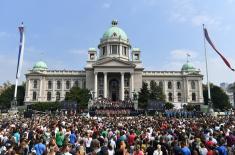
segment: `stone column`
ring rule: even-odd
[[[96,100],[97,97],[97,93],[98,95],[97,90],[98,92],[97,87],[97,74],[99,73],[95,72],[94,75],[95,75],[94,82],[94,97]]]
[[[38,101],[42,101],[43,97],[42,95],[43,87],[43,82],[42,84],[43,80],[42,82],[43,78],[41,76],[40,80],[39,89],[39,94]]]
[[[130,98],[133,99],[133,95],[132,94],[134,91],[134,73],[130,73]]]
[[[30,95],[31,84],[31,80],[29,79],[28,79],[27,92],[27,96],[29,99]]]
[[[172,80],[174,81],[172,81],[173,93],[173,102],[178,102],[177,94],[176,89],[177,81]]]
[[[65,91],[66,79],[65,81],[62,77],[61,84],[61,91],[60,100],[63,100],[65,96],[65,92],[64,89]]]
[[[203,94],[202,81],[200,80],[198,80],[198,90],[199,94],[198,95],[199,101],[197,102],[203,102]]]
[[[107,72],[102,73],[104,74],[104,98],[107,98]]]
[[[187,78],[186,79],[186,102],[189,103],[190,102],[189,91],[189,82]]]
[[[121,72],[121,100],[124,100],[124,72]]]

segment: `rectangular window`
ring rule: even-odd
[[[118,46],[116,45],[112,45],[112,54],[118,54]]]
[[[134,60],[139,60],[139,54],[134,54]]]
[[[125,78],[124,83],[124,87],[129,87],[129,79],[127,78]]]
[[[123,52],[124,50],[124,55],[127,56],[127,48],[125,46],[124,48]]]
[[[94,54],[90,54],[90,60],[94,60],[95,57]]]
[[[103,81],[104,83],[103,78],[99,78],[98,82],[99,80],[99,87],[102,88],[103,88],[103,83],[104,85]]]
[[[107,54],[106,53],[106,46],[104,46],[103,49],[103,55]]]

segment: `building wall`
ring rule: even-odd
[[[26,92],[25,101],[26,103],[35,102],[48,102],[47,96],[47,92],[51,92],[51,101],[56,101],[56,93],[59,92],[60,94],[60,101],[65,99],[66,92],[70,92],[68,91],[71,90],[66,88],[66,81],[69,81],[71,89],[75,85],[75,81],[78,81],[78,86],[82,88],[84,87],[90,90],[94,90],[94,75],[93,70],[87,70],[85,75],[76,75],[71,76],[67,75],[66,76],[62,75],[46,75],[48,74],[40,75],[28,74],[26,77]],[[169,93],[172,93],[172,100],[171,102],[175,103],[179,102],[186,103],[199,104],[203,103],[202,80],[202,75],[195,76],[175,75],[169,75],[165,76],[159,75],[153,75],[149,76],[145,74],[141,71],[134,71],[134,91],[139,92],[142,87],[142,82],[147,82],[149,86],[151,80],[154,80],[158,85],[161,81],[163,85],[163,91],[166,96],[166,101],[169,101],[168,96]],[[61,81],[61,88],[57,90],[57,81]],[[192,102],[192,93],[196,93],[196,100]],[[52,87],[50,90],[48,87],[48,81],[52,81]],[[172,87],[170,90],[168,87],[168,82],[172,82]],[[191,82],[194,81],[195,85],[195,89],[192,89]],[[181,93],[181,101],[178,100],[178,93]],[[36,94],[36,100],[33,100],[33,95],[34,91]],[[177,82],[180,82],[180,89],[177,88]],[[38,81],[36,86],[34,89],[34,81]]]
[[[159,85],[160,82],[162,82],[163,86],[163,91],[166,96],[166,101],[170,101],[169,100],[169,93],[172,93],[172,101],[169,102],[175,102],[175,103],[179,102],[186,103],[199,104],[203,103],[202,81],[202,77],[201,75],[195,76],[187,76],[177,75],[179,76],[174,75],[170,76],[171,75],[163,76],[159,76],[155,75],[149,76],[144,75],[143,78],[143,82],[149,83],[148,84],[149,87],[150,85],[150,81],[153,80]],[[196,99],[194,102],[192,99],[192,93],[195,93],[196,97]],[[168,88],[168,82],[171,82],[172,86],[172,88]],[[178,93],[181,93],[181,101],[179,100],[178,99]],[[195,88],[193,89],[191,85],[192,82],[196,83],[195,84]],[[177,86],[177,82],[180,82],[180,87],[178,90]]]
[[[65,98],[66,92],[69,92],[72,87],[76,85],[77,85],[81,88],[85,88],[85,83],[86,81],[85,76],[75,76],[53,75],[32,75],[28,74],[27,76],[26,74],[26,87],[25,102],[26,104],[34,102],[45,102],[56,101],[56,93],[58,92],[60,95],[59,101],[64,100]],[[51,81],[52,85],[52,87],[50,88],[48,88],[48,81]],[[48,92],[51,92],[51,100],[48,100]],[[60,88],[57,88],[57,81],[61,82],[60,83]],[[33,99],[33,94],[36,93],[36,97],[37,98]],[[67,89],[66,84],[67,80],[69,84],[69,86]]]

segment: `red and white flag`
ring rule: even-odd
[[[206,28],[202,28],[204,29],[204,34],[207,41],[215,51],[222,59],[227,66],[228,67],[233,71],[235,71],[231,66],[227,59],[217,50],[210,38],[208,32]]]

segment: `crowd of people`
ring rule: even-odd
[[[123,100],[112,101],[112,99],[108,98],[98,98],[97,101],[96,99],[92,105],[92,108],[96,108],[100,109],[99,108],[103,109],[108,108],[133,108],[134,106],[134,104],[131,99],[128,99],[128,98],[122,101]]]
[[[185,155],[234,155],[235,135],[235,120],[234,116],[220,117],[213,117],[211,116],[199,118],[177,118],[141,116],[131,117],[89,117],[79,116],[75,114],[71,115],[61,115],[37,114],[28,119],[20,115],[0,119],[0,154],[7,154],[11,155],[15,154],[26,155],[32,154],[41,155],[45,154],[52,155],[112,155]]]
[[[96,109],[95,111],[95,115],[102,116],[130,116],[132,109],[123,108],[125,109],[120,108],[114,109],[116,108],[107,108],[105,109]]]
[[[182,118],[186,118],[199,117],[200,113],[201,114],[200,112],[195,110],[191,111],[183,110],[185,109],[175,109],[171,110],[165,110],[164,114],[165,114],[166,117],[173,117]]]

